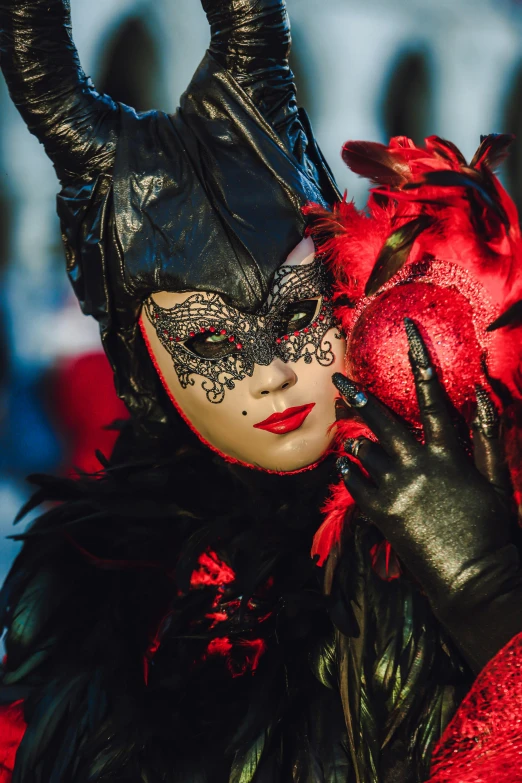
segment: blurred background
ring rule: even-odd
[[[511,131],[520,139],[502,174],[520,209],[522,202],[522,44],[522,2],[513,0],[299,0],[288,0],[294,40],[292,59],[300,103],[308,110],[317,137],[340,185],[361,207],[366,197],[365,183],[346,172],[340,157],[340,147],[347,138],[385,141],[392,135],[408,135],[418,142],[432,133],[453,140],[470,159],[483,133]],[[114,395],[109,369],[100,349],[96,323],[82,316],[65,275],[59,226],[55,211],[56,180],[53,168],[18,116],[0,76],[0,583],[19,545],[8,540],[16,513],[30,493],[27,474],[69,471],[74,465],[90,471],[100,468],[93,451],[109,452],[115,435],[103,427],[125,413]],[[139,110],[158,108],[173,112],[209,41],[208,27],[198,0],[72,0],[73,35],[84,67],[98,89]]]

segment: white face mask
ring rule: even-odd
[[[324,455],[334,436],[331,426],[335,420],[335,400],[337,393],[331,382],[331,374],[344,368],[345,343],[333,318],[327,283],[321,266],[315,259],[312,239],[305,239],[293,250],[275,276],[272,291],[262,312],[253,316],[228,306],[217,294],[160,292],[152,295],[143,306],[140,324],[152,358],[173,403],[203,441],[226,457],[266,470],[290,472],[313,465]]]

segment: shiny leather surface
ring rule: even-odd
[[[31,132],[39,139],[54,164],[62,183],[76,177],[91,180],[94,172],[111,170],[119,129],[118,105],[108,97],[99,94],[81,68],[71,34],[70,8],[68,0],[52,0],[48,3],[41,0],[1,0],[0,5],[0,44],[1,66],[11,97]]]
[[[495,433],[478,430],[473,441],[475,461],[470,458],[458,435],[442,385],[430,364],[428,351],[416,329],[410,338],[410,354],[423,430],[423,443],[418,442],[408,427],[374,396],[340,374],[334,375],[335,386],[379,440],[359,439],[356,463],[342,457],[339,466],[347,487],[362,513],[377,526],[423,589],[436,616],[450,633],[472,669],[477,673],[514,636],[522,630],[522,574],[517,544],[520,540],[513,511],[510,487],[498,485],[499,468],[505,464],[501,439]],[[421,361],[412,352],[420,349]]]

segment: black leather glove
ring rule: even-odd
[[[446,627],[474,670],[479,671],[492,656],[522,629],[522,576],[518,551],[512,539],[513,516],[507,471],[503,462],[498,420],[493,404],[483,389],[477,389],[477,427],[473,438],[474,460],[470,459],[459,441],[441,385],[431,364],[427,350],[413,322],[406,318],[411,361],[424,431],[424,443],[420,443],[406,426],[384,405],[339,373],[333,376],[334,383],[346,401],[377,436],[379,443],[362,438],[348,444],[347,452],[356,456],[369,475],[365,476],[355,461],[341,456],[338,466],[348,489],[362,512],[378,527],[424,590],[437,617]]]

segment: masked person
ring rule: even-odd
[[[28,507],[53,502],[22,537],[25,544],[3,588],[1,611],[7,635],[1,694],[4,779],[16,783],[103,781],[421,781],[428,778],[433,748],[480,668],[521,630],[519,556],[506,531],[511,517],[507,490],[496,493],[494,468],[484,477],[461,452],[441,468],[432,449],[412,446],[409,429],[341,374],[345,367],[344,309],[354,306],[337,295],[347,273],[336,263],[337,285],[317,248],[336,229],[320,223],[340,197],[303,111],[297,109],[288,61],[289,31],[284,5],[274,0],[205,3],[212,43],[173,116],[151,111],[141,115],[98,94],[81,70],[70,34],[68,7],[60,1],[0,3],[2,64],[12,99],[54,163],[62,187],[58,201],[69,275],[84,311],[99,320],[103,343],[114,370],[116,389],[132,414],[101,474],[70,479],[35,478],[40,487]],[[364,494],[363,476],[341,463],[347,486],[363,511],[340,530],[349,510],[345,485],[336,488],[324,526],[320,511],[336,474],[336,412],[344,424],[348,410],[351,435],[374,432],[398,463],[385,467],[394,487],[371,505]],[[407,327],[421,409],[450,438],[440,387],[416,323]],[[379,485],[366,440],[352,450]],[[483,437],[480,456],[497,467],[497,439]],[[470,561],[478,565],[460,592],[448,588]],[[450,510],[452,522],[439,537],[430,534],[436,516]],[[495,416],[488,394],[480,398],[481,428]],[[468,609],[485,611],[469,623]],[[309,556],[313,544],[320,566]],[[315,203],[308,218],[302,208]]]

